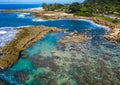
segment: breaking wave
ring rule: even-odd
[[[20,13],[19,15],[18,13],[18,18],[25,18],[30,16],[32,14],[28,13]]]

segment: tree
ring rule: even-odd
[[[48,10],[47,4],[45,3],[42,4],[43,9]]]
[[[71,4],[69,8],[70,12],[72,13],[76,12],[80,10],[80,3],[76,2],[75,2]]]

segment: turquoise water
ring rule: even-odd
[[[18,18],[16,16],[16,20],[20,21],[18,20],[25,21],[21,23],[22,24],[27,25],[38,25],[53,26],[66,29],[68,30],[68,33],[63,33],[61,32],[49,34],[45,36],[42,40],[40,40],[24,51],[23,54],[27,55],[29,57],[27,58],[22,58],[22,54],[18,62],[16,63],[10,68],[6,71],[0,71],[0,80],[1,80],[8,85],[120,85],[120,46],[119,46],[114,42],[110,42],[102,38],[103,34],[107,32],[103,27],[96,25],[93,23],[89,21],[81,20],[74,20],[64,19],[62,20],[34,21],[31,15],[28,16],[30,17]],[[78,34],[84,33],[86,32],[88,36],[92,36],[92,39],[85,42],[79,43],[67,43],[63,45],[58,42],[62,39],[72,31],[76,30],[80,33]],[[14,23],[11,20],[11,24],[8,24],[8,26],[20,26],[20,24],[20,23]],[[10,14],[9,16],[13,17],[14,16],[12,15],[17,16],[17,14]],[[4,20],[4,23],[8,22]],[[7,13],[6,16],[8,15]],[[2,23],[1,26],[2,28]]]

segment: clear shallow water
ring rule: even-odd
[[[68,43],[62,46],[59,42],[62,38],[68,34],[69,33],[62,34],[64,33],[58,33],[48,34],[47,36],[30,47],[25,51],[23,53],[29,56],[28,58],[24,59],[25,58],[20,58],[20,60],[14,65],[9,69],[6,71],[1,71],[0,74],[0,79],[9,85],[23,85],[21,84],[30,85],[119,85],[120,83],[120,48],[117,44],[106,41],[101,38],[102,36],[106,31],[103,27],[98,26],[88,21],[82,20],[54,20],[46,21],[39,19],[37,19],[33,18],[31,14],[15,13],[0,13],[0,18],[3,22],[0,23],[1,30],[7,32],[11,30],[12,28],[7,29],[9,28],[7,27],[16,27],[23,26],[36,25],[54,26],[56,27],[68,29],[68,32],[70,32],[76,30],[80,33],[88,32],[86,33],[94,38],[91,38],[93,39],[82,43]],[[6,34],[1,34],[5,36],[9,35],[10,34],[4,35]],[[88,29],[92,29],[89,32]],[[10,23],[7,22],[9,21]]]

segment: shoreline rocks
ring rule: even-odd
[[[105,39],[113,41],[118,41],[116,42],[120,43],[120,25],[118,28],[114,28],[112,31],[105,35],[104,36]]]
[[[2,53],[2,49],[0,49],[0,55]]]
[[[30,46],[37,41],[43,38],[46,34],[56,32],[61,32],[64,30],[53,27],[39,26],[32,26],[30,27],[26,27],[18,29],[19,31],[19,33],[17,33],[16,38],[11,41],[5,45],[2,49],[2,53],[3,55],[0,59],[0,68],[2,69],[6,69],[13,65],[19,58],[21,52],[28,48]]]
[[[77,16],[74,18],[79,19],[85,19],[90,20],[97,24],[99,24],[105,26],[106,26],[110,29],[107,34],[104,35],[104,38],[111,41],[112,39],[112,41],[116,41],[116,42],[120,43],[120,24],[117,24],[106,21],[95,17],[83,17]]]
[[[70,42],[77,43],[86,41],[88,39],[92,39],[92,37],[87,37],[87,35],[85,34],[78,34],[78,32],[76,31],[71,32],[69,35],[67,35],[62,41],[61,39],[60,43],[63,44]]]

